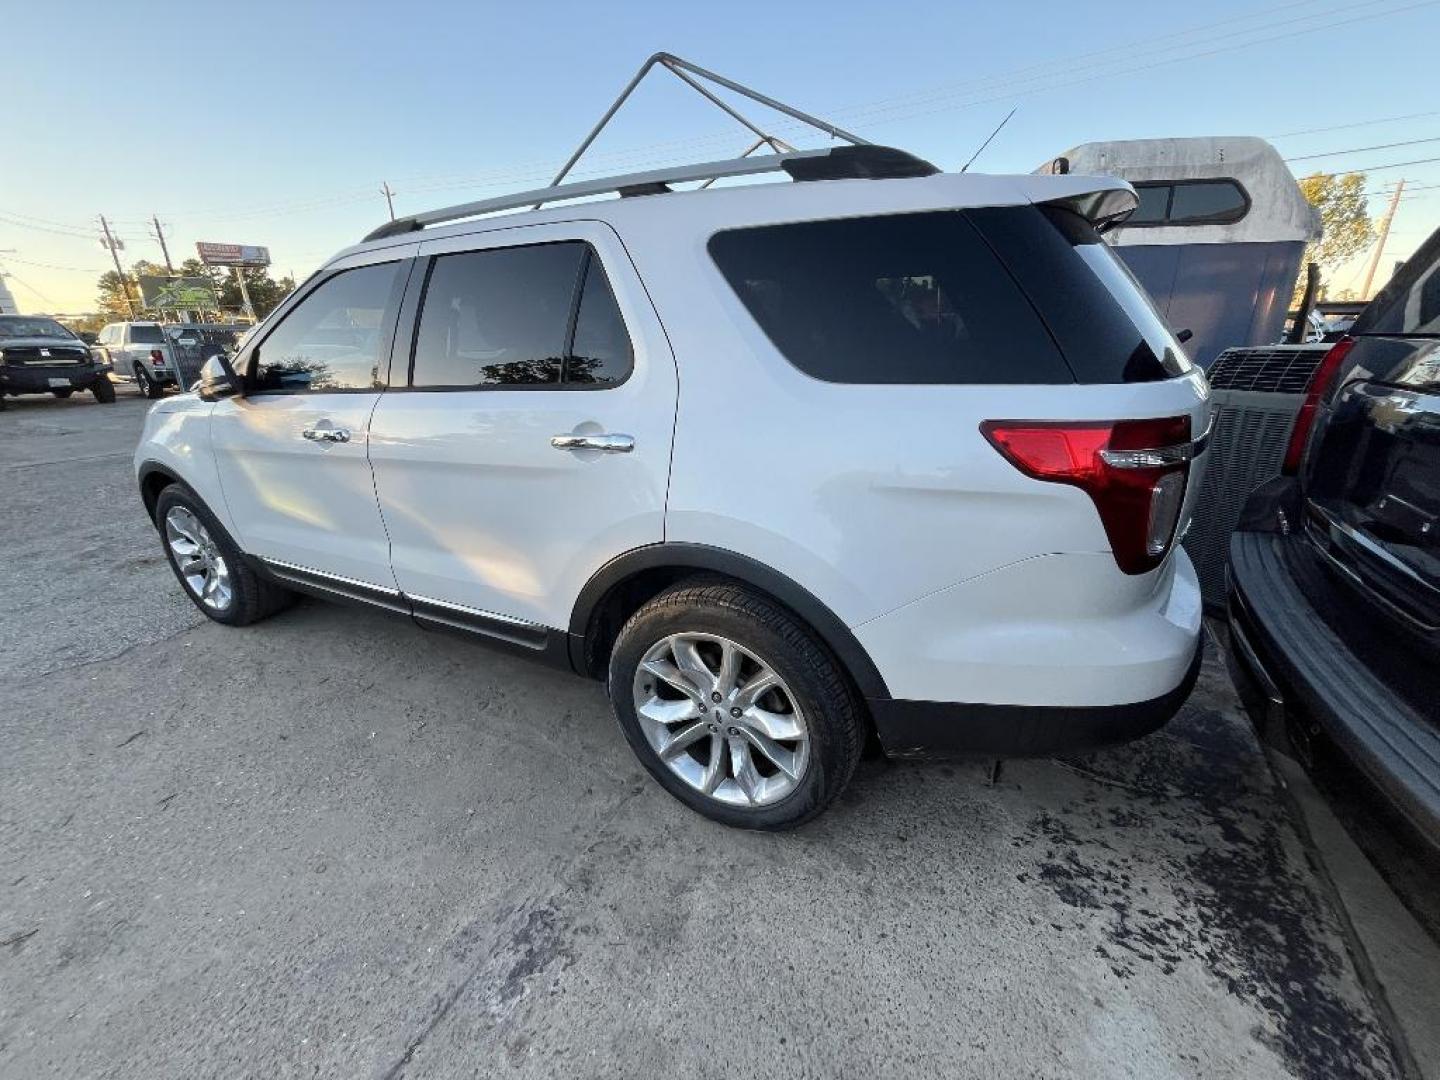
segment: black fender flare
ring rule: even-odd
[[[594,573],[578,595],[569,623],[570,639],[582,653],[596,611],[613,588],[637,574],[651,569],[670,568],[718,573],[765,592],[803,619],[842,662],[863,698],[884,700],[892,697],[872,659],[846,624],[812,593],[787,576],[754,559],[729,550],[701,544],[677,542],[664,542],[631,550],[611,560]]]
[[[137,474],[137,484],[148,514],[153,518],[154,510],[153,500],[147,497],[147,482],[152,476],[161,475],[167,478],[169,482],[184,483],[182,479],[171,469],[154,460],[147,459],[139,467]]]

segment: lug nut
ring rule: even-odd
[[[731,736],[737,736],[739,733],[738,729],[732,726],[728,728],[728,732],[727,733]]]
[[[730,713],[733,718],[740,718],[743,712],[737,707],[731,707]]]
[[[713,702],[718,703],[722,700],[722,695],[718,692],[712,692],[711,698]]]

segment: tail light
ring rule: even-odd
[[[1291,435],[1282,466],[1282,473],[1289,475],[1297,473],[1312,429],[1320,401],[1335,380],[1346,356],[1356,343],[1354,339],[1346,337],[1336,343],[1322,359],[1311,378],[1305,399],[1295,417]]]
[[[153,366],[163,366],[164,362],[164,357],[162,351],[158,349],[152,349],[150,353],[150,361]]]
[[[1101,516],[1117,564],[1126,574],[1142,574],[1161,564],[1173,543],[1183,503],[1190,463],[1200,447],[1192,440],[1190,417],[1178,416],[1160,419],[1088,422],[988,421],[981,425],[981,432],[1007,460],[1033,479],[1076,486],[1088,493]]]

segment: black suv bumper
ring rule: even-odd
[[[1337,749],[1353,762],[1361,774],[1402,813],[1427,843],[1440,849],[1440,717],[1422,715],[1421,708],[1440,712],[1440,700],[1424,705],[1401,696],[1390,680],[1384,678],[1336,632],[1317,607],[1334,591],[1322,572],[1317,573],[1303,538],[1262,532],[1237,532],[1231,538],[1228,610],[1232,644],[1226,655],[1238,691],[1254,719],[1263,725],[1283,722],[1288,713],[1310,718],[1323,729]]]
[[[101,366],[93,363],[84,364],[40,365],[10,363],[0,365],[0,392],[13,394],[40,393],[66,389],[85,390],[92,386],[98,379],[108,377]]]

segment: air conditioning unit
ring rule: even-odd
[[[1230,535],[1236,526],[1244,500],[1259,485],[1280,474],[1293,423],[1313,375],[1332,344],[1326,343],[1228,348],[1220,354],[1207,372],[1212,392],[1213,418],[1212,435],[1190,529],[1183,543],[1196,567],[1206,608],[1222,608],[1225,601],[1225,568]]]

